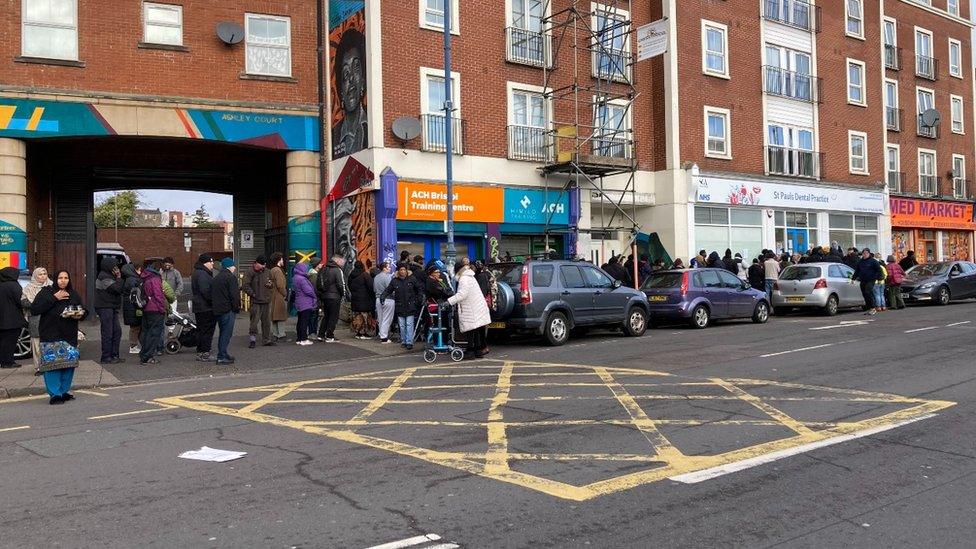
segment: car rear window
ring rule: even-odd
[[[521,291],[521,285],[522,264],[515,263],[509,264],[504,264],[490,266],[497,280],[507,283],[514,291]]]
[[[659,273],[649,275],[641,289],[657,289],[676,288],[680,287],[682,278],[682,273],[678,272],[673,273]]]
[[[807,266],[790,266],[783,270],[780,276],[780,280],[808,280],[818,278],[821,276],[821,271],[819,267]]]
[[[554,265],[536,265],[532,267],[532,276],[533,284],[537,287],[543,287],[547,288],[551,286],[554,274]]]

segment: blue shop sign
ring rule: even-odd
[[[559,225],[569,225],[570,201],[570,195],[569,191],[553,190],[548,191],[506,188],[504,196],[505,206],[504,222],[509,223],[521,223],[542,224]]]

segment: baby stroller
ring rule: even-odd
[[[426,346],[423,357],[426,363],[434,363],[438,354],[449,354],[452,360],[456,362],[462,361],[465,355],[464,349],[455,344],[455,331],[453,326],[444,327],[449,317],[438,303],[431,299],[427,304],[427,313],[430,319],[430,326],[427,333]]]
[[[184,346],[190,347],[194,347],[198,345],[199,339],[198,329],[196,323],[187,316],[182,315],[178,311],[174,310],[169,316],[166,321],[167,331],[167,337],[164,348],[167,354],[178,354]]]

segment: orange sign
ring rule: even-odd
[[[974,205],[969,203],[891,197],[890,204],[893,227],[902,227],[938,229],[976,230],[976,220],[974,220]]]
[[[413,221],[446,221],[447,197],[445,185],[399,181],[398,186],[398,204],[397,219]],[[504,219],[504,188],[460,186],[455,185],[453,201],[454,220],[460,222],[502,223]]]

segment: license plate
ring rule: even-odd
[[[910,296],[910,294],[906,293],[901,293],[901,298],[906,299],[908,299]]]
[[[506,323],[504,322],[493,322],[488,325],[489,330],[490,329],[505,329],[506,327]]]
[[[791,303],[796,303],[800,302],[801,303],[805,301],[805,297],[801,296],[796,296],[798,297],[786,297],[786,302]]]
[[[662,302],[667,301],[667,296],[649,296],[649,301],[654,302]]]

